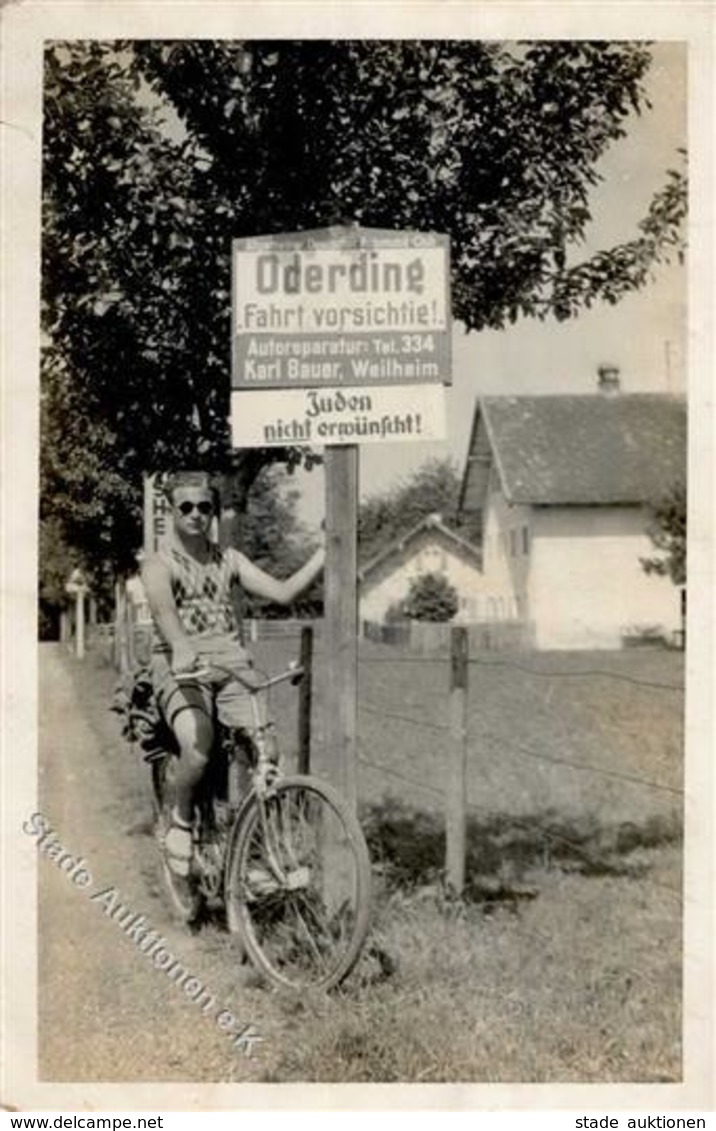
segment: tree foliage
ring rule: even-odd
[[[677,483],[662,497],[652,503],[649,508],[650,520],[647,531],[658,553],[648,558],[640,559],[645,572],[670,577],[675,585],[682,586],[686,584],[687,516],[687,493],[684,483]]]
[[[384,492],[375,494],[365,499],[360,505],[358,519],[359,554],[362,561],[366,561],[429,515],[438,513],[445,525],[460,532],[467,540],[479,541],[479,516],[471,515],[459,524],[457,517],[458,501],[461,481],[453,459],[429,459],[404,481]]]
[[[523,315],[567,317],[598,297],[610,299],[642,283],[651,264],[674,245],[685,208],[683,177],[673,171],[634,241],[581,263],[568,261],[568,252],[580,244],[590,219],[589,193],[599,179],[595,166],[610,144],[627,133],[627,117],[647,105],[643,83],[651,58],[647,46],[627,43],[547,41],[516,46],[474,41],[380,42],[366,40],[227,43],[143,43],[135,45],[142,75],[173,104],[211,160],[212,177],[225,188],[236,235],[310,228],[348,219],[370,227],[447,231],[451,236],[453,311],[468,329],[499,328]]]
[[[644,81],[650,58],[647,46],[628,43],[550,42],[506,46],[495,42],[305,41],[53,42],[46,50],[43,188],[43,517],[58,521],[66,542],[92,563],[127,569],[140,536],[141,472],[184,464],[226,468],[227,489],[239,512],[262,465],[275,459],[294,464],[303,457],[297,449],[230,453],[228,427],[230,335],[230,239],[355,221],[369,227],[425,229],[446,232],[451,238],[453,312],[468,329],[500,328],[523,316],[566,318],[597,299],[612,301],[645,282],[656,261],[679,250],[686,197],[683,173],[671,171],[634,240],[581,262],[577,251],[590,221],[590,193],[598,181],[597,164],[609,145],[626,134],[629,115],[645,108]]]
[[[457,613],[459,606],[459,598],[456,590],[443,575],[436,573],[426,573],[412,580],[407,596],[403,599],[401,611],[403,619],[434,622],[447,622]]]

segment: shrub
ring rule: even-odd
[[[403,615],[408,619],[421,621],[444,622],[451,620],[458,610],[459,601],[457,592],[444,576],[434,573],[428,573],[414,580],[411,584],[409,592],[403,603]]]

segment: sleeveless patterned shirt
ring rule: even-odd
[[[179,619],[186,634],[191,637],[218,636],[236,636],[239,629],[231,597],[232,586],[240,583],[240,555],[230,547],[222,551],[212,544],[206,563],[199,563],[172,546],[161,550],[158,555],[169,568],[172,591]],[[153,620],[152,647],[153,652],[168,652],[169,648]]]

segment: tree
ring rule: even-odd
[[[161,109],[141,98],[141,81],[127,64],[132,53],[104,43],[55,45],[46,52],[45,94],[42,309],[43,313],[41,493],[43,519],[50,516],[61,524],[66,542],[99,569],[122,572],[132,569],[141,538],[142,476],[147,471],[186,465],[225,469],[224,503],[240,511],[259,469],[273,459],[296,463],[302,454],[295,451],[231,453],[228,443],[229,394],[226,357],[228,346],[228,280],[207,251],[206,230],[222,226],[210,218],[217,201],[203,179],[196,144],[175,138],[162,123]]]
[[[461,481],[453,459],[429,459],[404,481],[388,491],[368,497],[360,505],[358,519],[359,554],[362,561],[367,561],[402,534],[431,514],[439,514],[446,526],[459,531],[469,540],[480,541],[479,516],[471,515],[461,522],[456,518]]]
[[[628,115],[646,107],[643,82],[651,58],[647,46],[623,42],[546,42],[507,46],[493,42],[361,41],[196,41],[52,44],[46,51],[43,189],[43,322],[47,343],[42,364],[47,427],[43,443],[43,513],[62,521],[68,542],[93,559],[122,569],[138,544],[142,472],[181,463],[226,468],[226,493],[239,513],[263,464],[280,459],[294,465],[303,455],[297,448],[230,454],[228,429],[230,329],[230,239],[356,220],[367,227],[434,229],[451,237],[453,312],[469,330],[503,326],[523,316],[567,318],[599,298],[611,302],[646,282],[655,262],[679,252],[686,201],[684,173],[672,169],[634,240],[581,261],[575,253],[590,221],[589,192],[599,180],[596,165],[610,144],[626,134]]]
[[[655,547],[659,551],[658,555],[640,559],[645,572],[670,577],[676,586],[686,585],[687,511],[687,497],[686,488],[683,483],[676,483],[660,498],[649,504],[650,521],[647,531]]]
[[[443,575],[435,573],[428,573],[412,580],[408,594],[402,604],[402,613],[404,618],[411,620],[438,622],[447,622],[455,615],[459,607],[458,593]]]
[[[611,301],[644,282],[653,263],[677,246],[686,203],[683,175],[670,171],[635,240],[582,262],[568,261],[590,222],[589,191],[599,180],[595,165],[611,143],[627,134],[626,118],[647,105],[642,84],[651,59],[648,46],[619,42],[544,42],[518,45],[470,41],[362,41],[136,43],[140,73],[172,104],[212,161],[212,177],[224,188],[238,235],[308,228],[348,219],[366,226],[446,231],[451,236],[453,313],[468,329],[499,328],[521,315],[569,317],[599,297]]]

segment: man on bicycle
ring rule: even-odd
[[[192,827],[196,794],[205,772],[213,742],[215,710],[225,696],[231,697],[232,724],[249,728],[254,726],[247,695],[242,695],[234,682],[226,690],[198,677],[177,681],[176,676],[215,662],[236,668],[252,666],[249,654],[241,645],[232,596],[234,587],[287,606],[311,585],[324,566],[324,551],[322,547],[292,576],[282,581],[271,577],[234,548],[221,549],[210,540],[209,533],[218,500],[207,472],[180,472],[170,477],[165,489],[171,506],[172,528],[168,545],[144,562],[142,578],[153,619],[152,680],[158,705],[177,740],[179,755],[175,781],[175,803],[165,845],[168,864],[178,876],[188,876],[192,855]]]

